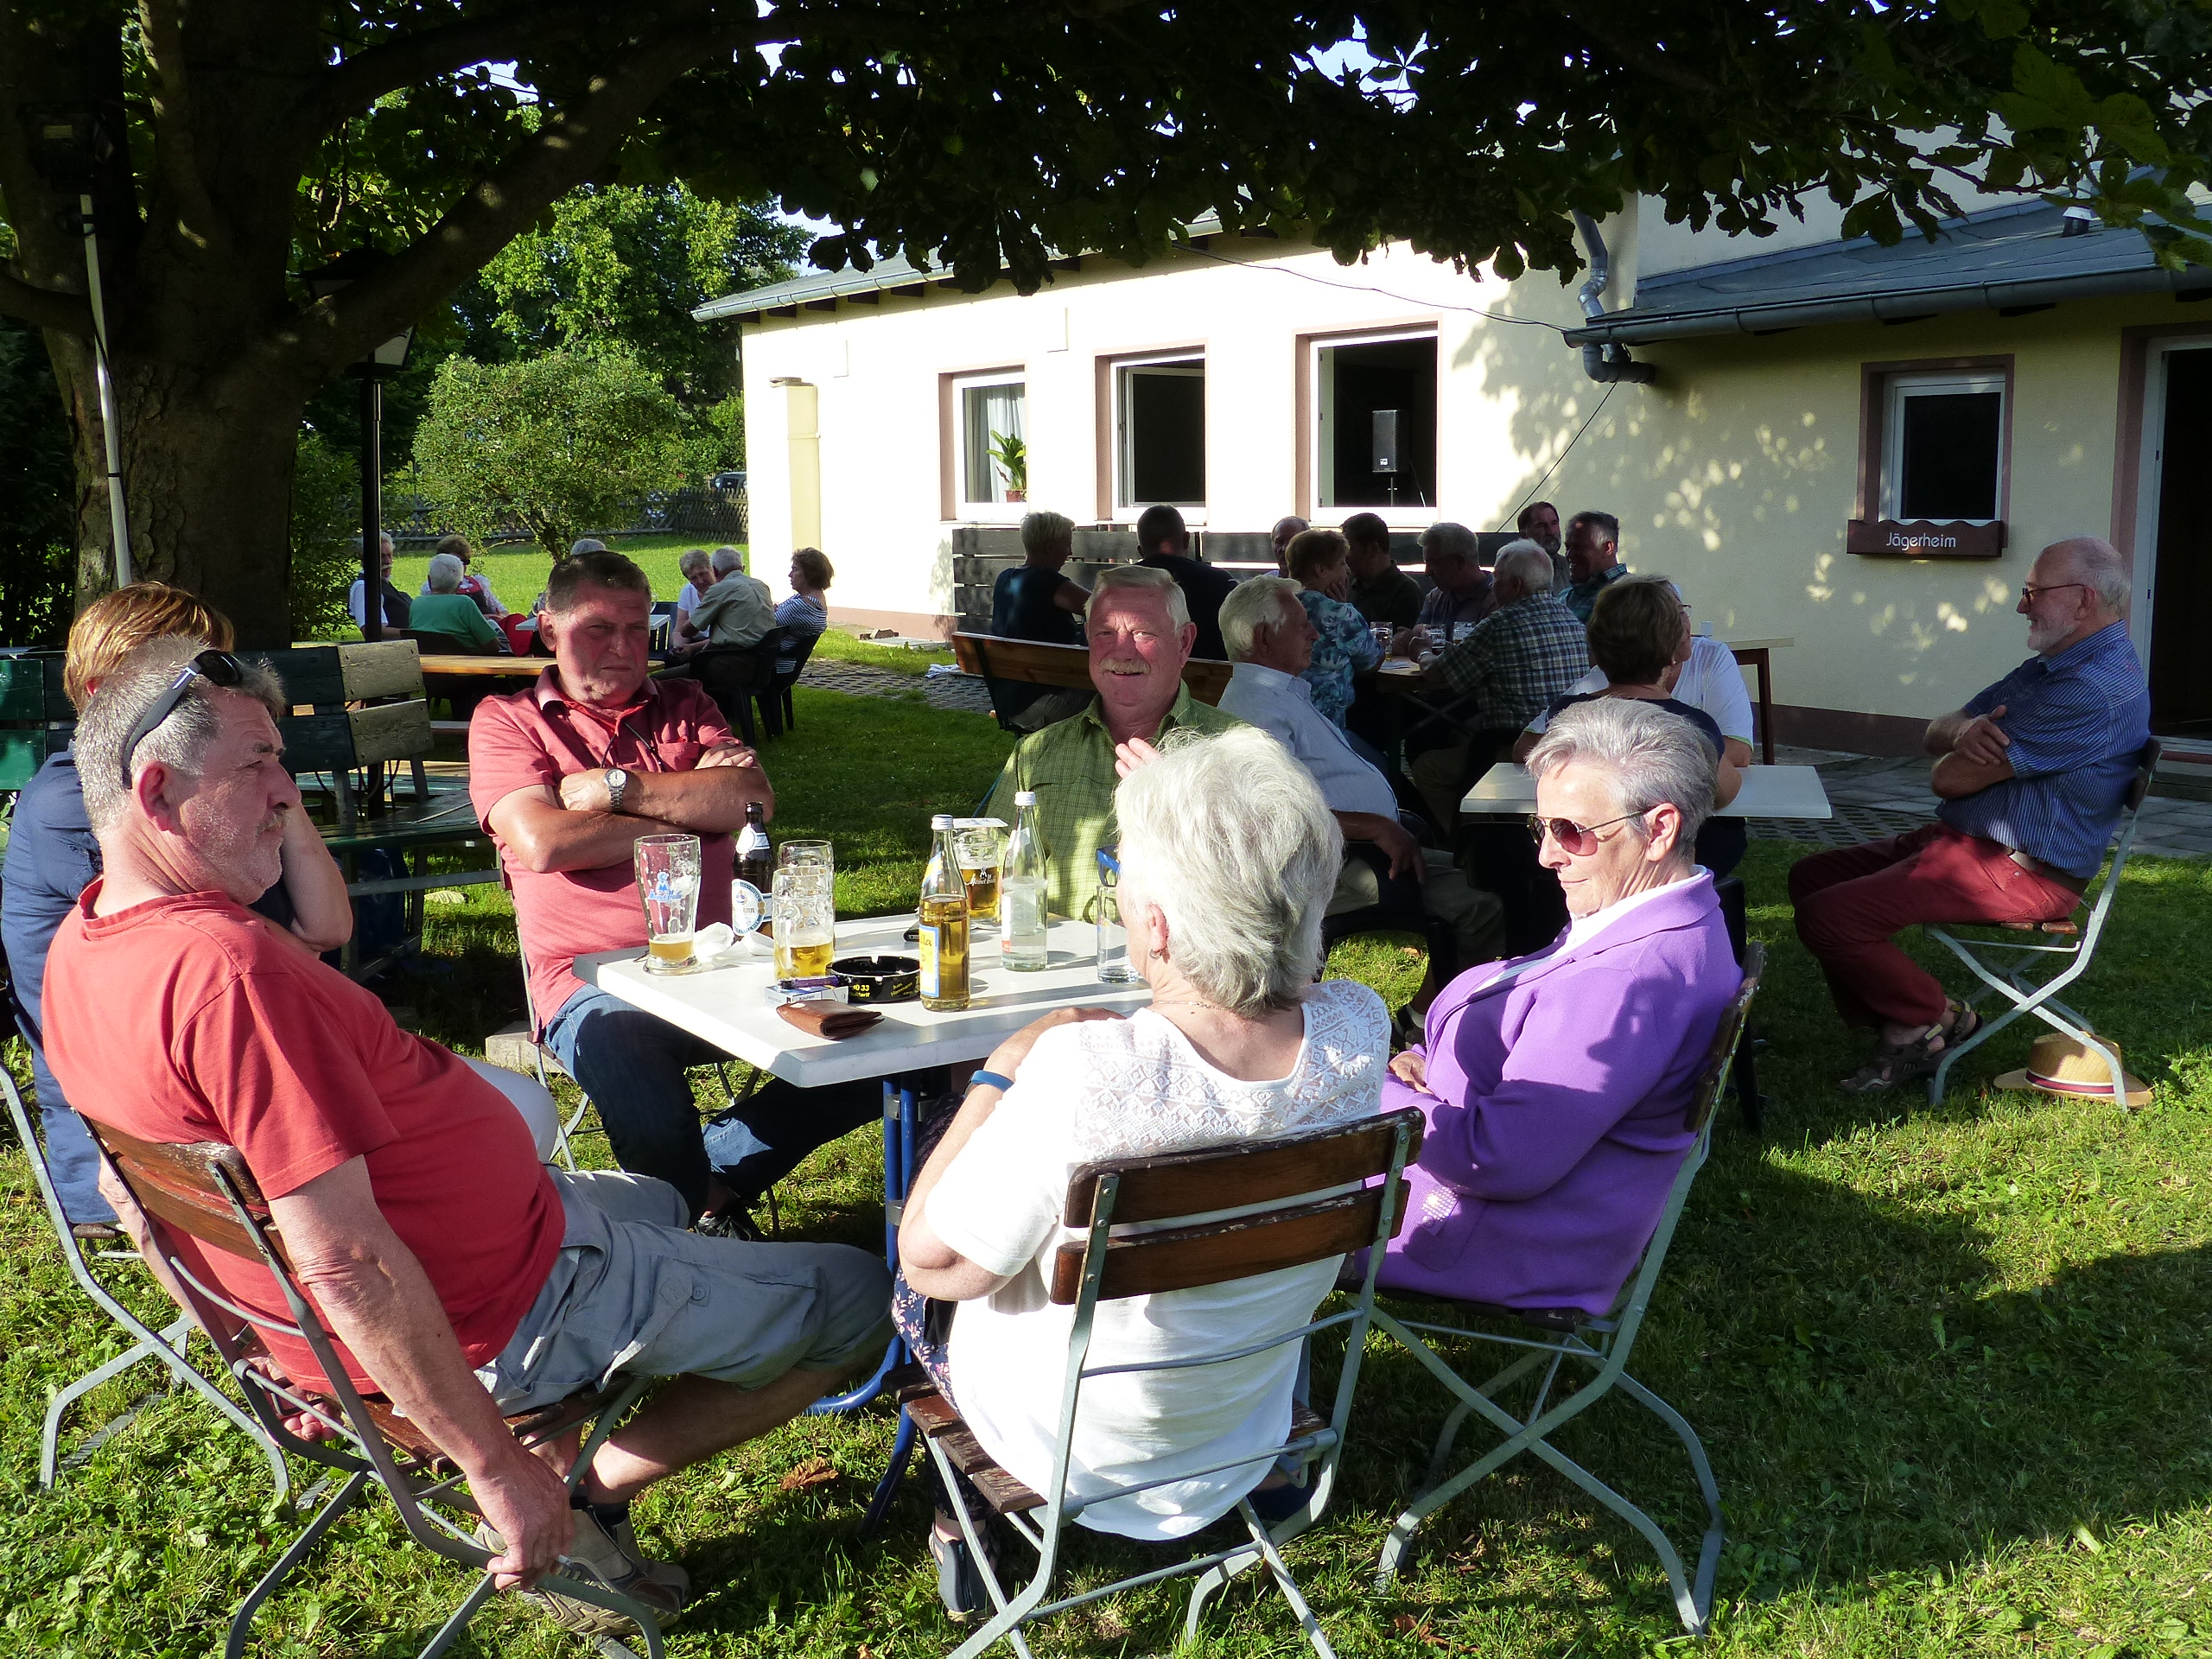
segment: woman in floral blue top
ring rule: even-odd
[[[1352,700],[1354,671],[1376,668],[1382,654],[1365,617],[1348,601],[1351,582],[1346,538],[1333,530],[1307,530],[1292,538],[1285,553],[1288,575],[1302,585],[1299,599],[1318,633],[1311,664],[1304,674],[1314,708],[1338,728],[1343,728]]]

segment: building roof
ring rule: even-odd
[[[2089,234],[2063,235],[2064,209],[2037,201],[1991,210],[1948,222],[1935,242],[1916,235],[1887,248],[1865,238],[1694,267],[1640,279],[1634,305],[1593,320],[1566,335],[1573,344],[1638,343],[1689,336],[1767,333],[1823,323],[1905,321],[1949,311],[2040,309],[2064,300],[2172,291],[2186,298],[2212,298],[2212,271],[2194,268],[2176,274],[2156,266],[2148,242],[2136,231],[2094,226]]]
[[[950,268],[921,271],[903,256],[879,257],[871,270],[863,272],[849,267],[837,271],[810,270],[783,282],[744,290],[703,303],[690,314],[697,321],[732,318],[750,321],[772,310],[791,315],[799,307],[831,311],[841,298],[878,296],[887,291],[902,291],[918,297],[931,283],[956,290],[960,286]],[[1208,212],[1184,228],[1193,239],[1221,232],[1218,216]],[[1077,257],[1055,257],[1055,263],[1074,270]]]

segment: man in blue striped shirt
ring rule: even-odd
[[[2033,923],[2065,918],[2100,867],[2148,734],[2149,694],[2123,618],[2131,585],[2125,563],[2109,543],[2084,536],[2051,544],[2037,556],[2016,609],[2030,619],[2028,645],[2037,655],[1926,730],[1941,821],[1910,834],[1807,857],[1790,871],[1798,935],[1821,963],[1846,1023],[1877,1031],[1873,1058],[1844,1087],[1872,1093],[1932,1073],[1944,1048],[1971,1035],[1979,1016],[1947,999],[1939,982],[1898,948],[1893,937],[1914,923]]]

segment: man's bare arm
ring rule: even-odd
[[[501,1588],[526,1585],[553,1568],[574,1536],[569,1494],[558,1474],[516,1443],[491,1395],[472,1370],[420,1262],[392,1230],[377,1205],[365,1160],[357,1156],[270,1205],[300,1279],[337,1335],[393,1403],[461,1468],[485,1516],[507,1545],[493,1568]]]
[[[512,791],[493,805],[488,825],[525,868],[538,873],[601,868],[629,861],[635,842],[645,836],[683,831],[697,834],[728,833],[743,825],[746,803],[759,799],[766,816],[773,817],[774,793],[757,766],[741,765],[710,752],[694,772],[630,774],[621,815],[607,810],[604,772],[570,774],[559,791],[550,785],[537,785]],[[596,796],[598,806],[564,804],[564,792],[583,799]]]

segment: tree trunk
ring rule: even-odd
[[[124,358],[114,365],[133,579],[160,580],[190,590],[229,619],[242,645],[269,648],[289,645],[290,488],[302,402],[273,375],[241,387],[239,376],[204,377],[176,365]],[[115,566],[100,406],[90,342],[50,332],[46,337],[72,425],[79,486],[76,502],[79,607],[115,586]]]

